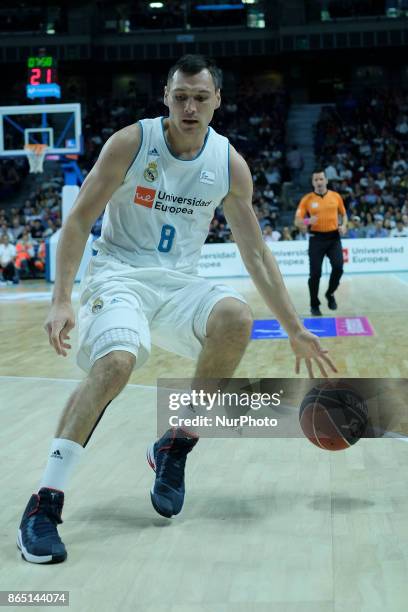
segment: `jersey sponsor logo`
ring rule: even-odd
[[[314,203],[311,203],[311,207],[314,208],[316,208],[320,205],[316,202],[312,202]]]
[[[145,169],[143,175],[145,179],[149,182],[153,182],[158,179],[158,174],[157,163],[155,162],[149,162],[147,167]]]
[[[190,215],[194,214],[195,207],[207,207],[212,204],[212,200],[206,201],[198,197],[186,198],[172,193],[168,193],[164,190],[156,190],[138,185],[136,189],[134,203],[152,209],[173,214],[183,214]]]
[[[195,207],[207,207],[212,204],[212,200],[206,201],[198,197],[186,198],[172,193],[168,193],[164,190],[158,189],[156,201],[154,205],[154,209],[173,214],[179,214],[190,215],[194,214]]]
[[[187,214],[192,214],[194,213],[194,209],[183,207],[178,207],[165,204],[163,202],[157,201],[154,206],[154,209],[159,210],[163,212],[168,212],[174,214],[180,214],[178,213]]]
[[[154,146],[153,148],[148,151],[148,155],[152,156],[156,156],[159,157],[160,155],[158,151]]]
[[[135,192],[134,203],[140,205],[144,206],[148,208],[152,208],[156,193],[156,190],[138,185]]]
[[[212,200],[206,201],[200,198],[196,197],[190,198],[182,197],[172,193],[168,193],[164,190],[159,189],[157,196],[157,201],[168,202],[173,204],[177,204],[185,206],[204,207],[210,206],[212,204]]]
[[[214,184],[215,180],[215,173],[210,171],[203,170],[200,175],[200,182],[206,184]]]

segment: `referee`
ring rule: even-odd
[[[310,274],[308,282],[310,295],[311,314],[315,316],[321,316],[319,294],[319,286],[324,256],[328,257],[332,268],[326,295],[329,310],[337,310],[337,305],[334,294],[339,285],[340,279],[343,273],[343,257],[340,236],[347,232],[347,217],[342,197],[336,192],[327,189],[328,181],[324,170],[316,169],[312,175],[312,183],[314,191],[305,195],[301,200],[297,209],[295,219],[295,225],[299,228],[304,225],[309,226],[310,235],[309,244],[309,254]],[[339,228],[339,214],[342,220]]]

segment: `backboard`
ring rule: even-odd
[[[25,144],[47,144],[47,154],[76,154],[81,152],[82,131],[81,126],[81,107],[79,103],[70,104],[42,104],[0,107],[0,157],[26,156]]]

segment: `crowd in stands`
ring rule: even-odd
[[[376,91],[357,98],[350,94],[340,103],[334,106],[324,108],[316,128],[316,153],[319,167],[324,168],[332,189],[339,192],[343,197],[350,222],[347,238],[370,237],[402,236],[408,234],[408,93]]]
[[[38,188],[20,208],[0,209],[0,268],[3,273],[3,277],[0,281],[10,284],[17,284],[21,278],[36,278],[44,275],[46,250],[45,241],[61,227],[61,188],[55,182]]]

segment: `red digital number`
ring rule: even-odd
[[[32,85],[39,85],[40,83],[41,73],[41,69],[39,68],[34,68],[31,70],[30,83]]]
[[[51,84],[53,82],[52,77],[52,70],[51,68],[47,68],[46,71],[46,82],[47,84]]]

